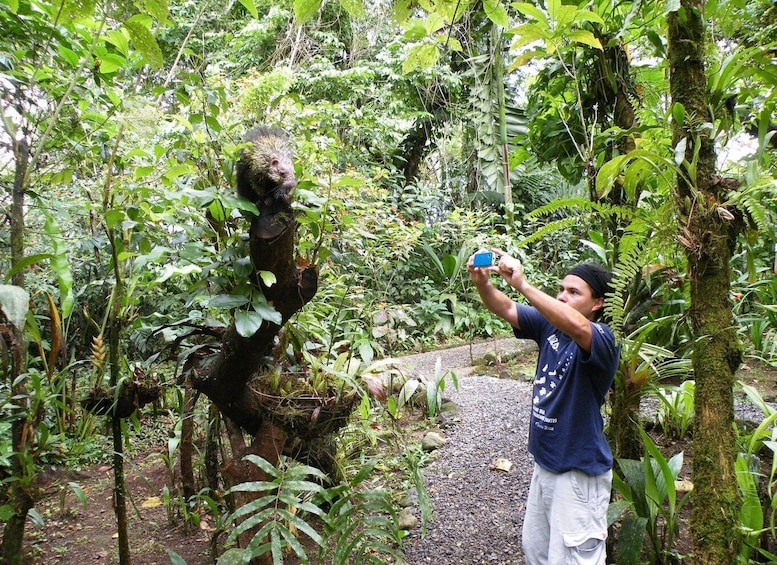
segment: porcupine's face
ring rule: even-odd
[[[264,138],[257,142],[252,152],[253,170],[258,171],[266,171],[266,176],[287,192],[293,190],[297,185],[290,149],[284,140],[277,138]]]

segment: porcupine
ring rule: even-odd
[[[243,150],[237,164],[237,194],[255,203],[261,212],[274,213],[289,209],[292,194],[297,184],[292,160],[293,154],[287,135],[280,129],[261,126],[247,132],[243,139],[244,142],[252,142],[251,146]]]

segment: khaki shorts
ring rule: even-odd
[[[604,565],[606,554],[607,522],[607,510],[610,499],[612,479],[612,470],[600,476],[590,476],[577,470],[555,475],[535,464],[528,499],[522,534],[522,543],[527,565]]]

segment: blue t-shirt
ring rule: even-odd
[[[611,469],[613,463],[612,452],[604,435],[601,409],[607,393],[613,382],[621,353],[610,328],[605,324],[592,322],[592,344],[590,353],[583,350],[568,336],[555,328],[533,307],[517,304],[520,329],[514,328],[515,337],[534,340],[539,345],[539,358],[533,386],[533,398],[528,447],[538,465],[555,474],[577,469],[589,475],[599,475]]]

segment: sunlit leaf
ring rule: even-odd
[[[265,286],[270,287],[277,282],[276,275],[270,271],[260,270],[259,273],[263,283]]]
[[[304,24],[315,16],[318,12],[321,6],[322,0],[294,0],[294,11],[296,20],[300,24]]]
[[[365,16],[365,11],[364,6],[362,0],[340,0],[340,4],[345,11],[353,18],[361,18]]]
[[[20,287],[12,285],[0,285],[0,308],[8,321],[12,323],[19,330],[23,329],[29,306],[30,295],[26,290]]]
[[[259,17],[258,11],[254,0],[239,0],[240,2],[252,16],[253,18],[258,19]]]
[[[581,43],[601,50],[602,48],[601,42],[589,31],[585,30],[573,30],[566,35],[572,41],[577,43]]]
[[[80,0],[76,1],[70,0],[57,0],[54,4],[54,12],[59,14],[60,19],[67,21],[74,21],[84,19],[93,15],[98,0]]]
[[[136,49],[142,56],[145,62],[155,69],[160,68],[163,64],[163,58],[161,49],[150,30],[150,18],[146,16],[137,16],[137,15],[124,22],[124,27],[129,31],[131,40]]]
[[[547,29],[551,27],[549,23],[547,15],[540,9],[533,4],[521,2],[515,2],[510,5],[521,13],[536,20],[543,27]]]
[[[509,20],[507,10],[502,4],[500,0],[484,0],[483,7],[486,16],[495,24],[502,27],[507,27],[509,24]]]
[[[75,298],[73,292],[73,278],[68,259],[68,253],[72,247],[61,237],[59,225],[53,216],[47,214],[44,228],[51,241],[54,250],[50,264],[53,271],[57,277],[60,294],[60,308],[63,318],[68,318],[72,312],[74,306]]]
[[[439,59],[440,53],[436,45],[425,43],[411,48],[407,57],[403,63],[402,70],[403,74],[408,74],[413,71],[419,69],[428,69],[435,65]]]

